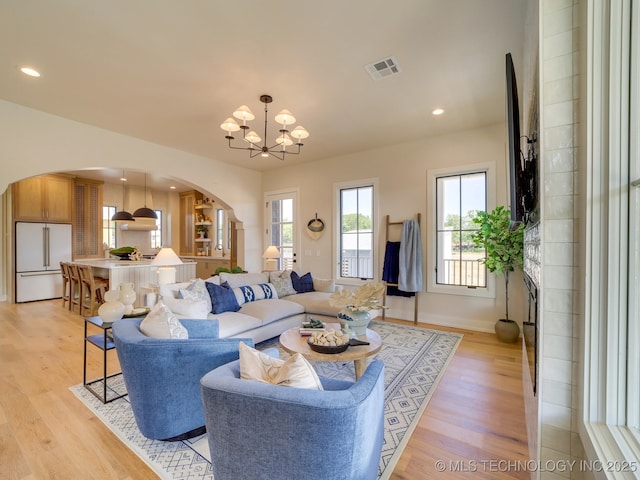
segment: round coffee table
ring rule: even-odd
[[[279,340],[280,344],[285,351],[291,354],[300,353],[308,360],[315,361],[344,362],[353,361],[355,369],[355,379],[359,379],[366,369],[367,365],[367,357],[371,356],[378,352],[381,348],[381,338],[374,330],[366,329],[366,335],[357,337],[360,340],[369,342],[369,345],[349,346],[344,352],[335,354],[325,354],[316,352],[311,349],[307,342],[309,337],[300,335],[298,326],[288,330],[281,334]]]

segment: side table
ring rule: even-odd
[[[108,387],[108,379],[115,377],[122,374],[122,371],[107,375],[107,352],[116,348],[111,335],[111,331],[112,323],[103,322],[100,316],[85,317],[84,330],[84,355],[83,378],[83,385],[96,397],[105,404],[127,395],[127,393],[121,394]],[[90,344],[102,350],[103,354],[103,372],[102,377],[87,382],[87,345]],[[89,325],[99,328],[103,332],[89,335],[88,330]],[[102,382],[102,388],[96,388],[95,384]]]

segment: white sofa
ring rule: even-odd
[[[180,318],[202,318],[217,319],[219,323],[219,334],[221,338],[237,337],[253,339],[255,344],[280,335],[289,328],[297,327],[310,318],[315,318],[323,321],[336,322],[339,309],[329,305],[329,296],[336,290],[333,281],[313,278],[314,291],[289,295],[279,298],[257,300],[242,304],[238,311],[227,311],[215,314],[201,308],[188,312],[177,305],[180,289],[186,288],[191,282],[160,286],[160,295],[164,302]],[[223,273],[219,276],[212,277],[204,281],[218,284],[227,282],[231,288],[270,282],[268,273],[231,274]],[[200,311],[195,315],[193,311]]]

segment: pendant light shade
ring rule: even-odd
[[[117,212],[111,217],[111,221],[135,221],[135,220],[131,213],[127,212],[124,207],[125,197],[125,188],[124,183],[126,180],[123,169],[123,174],[121,180],[122,184],[122,188],[123,194],[122,192],[123,199],[122,206],[122,210]]]
[[[157,219],[157,215],[154,210],[151,209],[146,206],[146,196],[147,192],[146,183],[146,172],[145,175],[145,203],[144,207],[139,208],[133,212],[133,217],[138,218],[146,218]]]

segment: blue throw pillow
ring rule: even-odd
[[[313,280],[310,272],[307,273],[300,277],[295,271],[291,271],[291,278],[293,286],[297,293],[314,292],[313,284]]]
[[[218,285],[209,282],[205,282],[208,291],[211,299],[212,307],[211,313],[218,314],[225,312],[237,312],[240,308],[233,291],[228,285]]]

